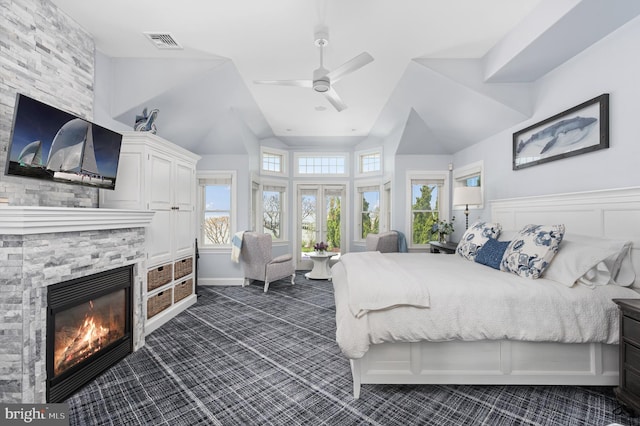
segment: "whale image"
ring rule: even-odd
[[[522,152],[527,146],[536,142],[540,142],[548,138],[552,138],[544,146],[541,150],[540,154],[546,153],[553,148],[568,146],[579,142],[587,136],[598,119],[593,117],[583,117],[578,116],[568,119],[562,120],[535,133],[525,141],[520,141],[516,149],[516,153]]]

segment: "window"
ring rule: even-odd
[[[360,238],[364,240],[369,233],[379,233],[380,227],[380,190],[379,186],[364,186],[356,188],[359,196],[359,216],[358,220],[360,231]]]
[[[329,176],[348,176],[347,165],[347,154],[296,154],[296,161],[297,167],[296,172],[296,176],[318,176],[322,175]]]
[[[453,171],[453,182],[454,188],[461,186],[476,187],[481,187],[482,198],[484,201],[484,193],[483,182],[484,178],[483,173],[483,161],[480,161],[458,168]],[[475,205],[476,206],[469,205],[469,209],[474,209],[483,208],[483,204]]]
[[[409,222],[411,227],[410,245],[419,247],[428,245],[432,241],[437,240],[438,236],[437,232],[433,232],[433,225],[440,220],[448,220],[448,205],[449,201],[448,192],[448,178],[446,172],[441,173],[437,172],[432,173],[426,172],[417,172],[409,177],[408,184],[409,198],[411,201]]]
[[[284,233],[283,224],[286,223],[284,219],[284,212],[286,189],[285,185],[271,184],[265,184],[262,189],[263,201],[263,232],[271,234],[274,240],[284,240]]]
[[[227,172],[225,173],[213,173],[199,174],[198,178],[200,190],[201,204],[201,239],[203,246],[216,247],[229,246],[234,229],[235,210],[234,206],[235,200],[235,172]]]
[[[380,149],[372,151],[365,151],[357,153],[357,160],[358,162],[356,166],[358,175],[368,175],[377,174],[382,171],[382,153]]]
[[[286,175],[286,165],[288,157],[288,153],[285,151],[278,150],[274,148],[262,147],[261,150],[261,174],[268,175],[275,175],[282,176]]]

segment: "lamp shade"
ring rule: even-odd
[[[466,186],[462,187],[458,187],[454,188],[453,199],[453,205],[478,205],[482,204],[482,196],[480,187],[469,187]]]

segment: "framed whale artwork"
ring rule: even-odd
[[[599,96],[519,131],[513,134],[513,170],[520,169],[609,147],[609,94],[603,94]]]

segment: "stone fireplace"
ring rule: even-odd
[[[49,286],[47,290],[47,329],[46,340],[47,402],[60,402],[127,355],[132,352],[132,298],[133,264]]]
[[[0,207],[0,262],[3,266],[0,282],[0,304],[3,308],[0,324],[0,399],[4,402],[44,403],[47,399],[47,320],[51,312],[48,302],[48,291],[61,283],[82,285],[82,278],[124,267],[131,269],[130,308],[131,312],[130,345],[134,351],[144,346],[144,325],[142,287],[145,270],[145,228],[151,221],[154,212],[145,211],[85,208],[20,207]]]

